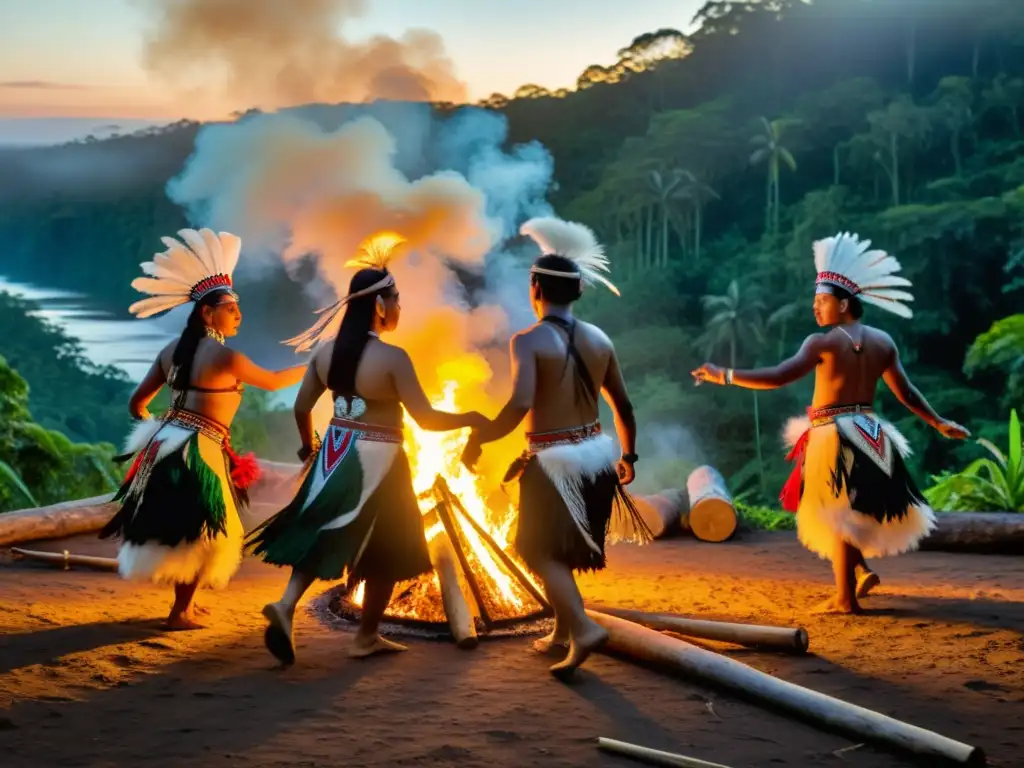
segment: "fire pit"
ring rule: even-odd
[[[475,647],[478,634],[493,636],[526,634],[544,631],[552,614],[542,592],[523,567],[466,508],[452,491],[443,476],[438,473],[431,488],[420,495],[421,504],[426,503],[429,509],[424,519],[434,572],[398,585],[381,628],[387,634],[409,634],[439,639],[454,638],[461,647]],[[330,624],[352,625],[360,620],[363,589],[361,582],[354,590],[343,584],[330,590],[316,600],[312,609]]]

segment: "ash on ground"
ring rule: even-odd
[[[361,609],[350,601],[350,591],[345,584],[335,586],[314,598],[307,606],[307,610],[319,621],[325,625],[345,631],[355,631],[360,619]],[[401,635],[440,641],[454,641],[453,636],[442,610],[440,621],[426,621],[385,616],[379,627],[382,635]],[[500,625],[488,630],[477,617],[476,624],[477,635],[482,639],[547,634],[553,629],[553,619],[530,615],[519,621],[503,620]]]

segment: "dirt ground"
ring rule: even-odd
[[[529,637],[484,641],[472,652],[445,643],[411,640],[408,654],[351,662],[342,653],[348,634],[319,624],[305,612],[298,622],[299,661],[293,669],[280,670],[262,646],[261,605],[278,595],[286,574],[250,560],[227,592],[202,595],[211,613],[208,630],[165,634],[156,625],[169,606],[168,591],[126,584],[112,574],[15,562],[0,554],[0,762],[9,768],[25,766],[455,766],[459,768],[541,766],[625,766],[634,764],[596,751],[596,737],[606,736],[742,768],[753,766],[899,767],[911,762],[722,693],[610,657],[594,656],[572,685],[559,684],[545,672],[550,660],[528,653]],[[810,615],[806,609],[827,596],[829,565],[801,550],[792,534],[748,534],[728,545],[669,540],[644,548],[612,547],[609,570],[580,581],[590,602],[697,616],[807,627],[812,654],[799,658],[727,648],[728,654],[771,674],[984,748],[994,766],[1024,764],[1024,558],[920,553],[878,562],[883,585],[866,603],[872,615],[854,618]],[[66,545],[80,554],[112,554],[111,545],[84,538]],[[66,544],[48,541],[35,547],[60,551]]]

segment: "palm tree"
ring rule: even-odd
[[[747,299],[742,297],[738,281],[732,280],[724,295],[706,295],[701,298],[705,316],[705,331],[697,340],[706,356],[710,357],[723,348],[727,348],[729,353],[729,367],[736,368],[738,346],[759,347],[764,343],[762,316],[766,306],[758,299]],[[761,447],[758,393],[753,390],[756,451],[762,494],[765,490],[764,465]]]
[[[765,161],[767,167],[766,194],[765,229],[777,234],[779,229],[779,190],[780,164],[784,164],[792,171],[796,171],[796,162],[790,151],[782,145],[781,138],[785,123],[780,120],[768,121],[765,117],[760,117],[763,133],[751,137],[751,143],[757,147],[750,157],[750,165],[757,165]]]
[[[772,329],[778,328],[779,332],[778,339],[778,358],[782,359],[784,356],[787,333],[787,327],[790,321],[800,310],[806,303],[802,301],[794,301],[783,305],[770,314],[765,324],[767,328]]]
[[[653,196],[661,215],[661,231],[660,258],[654,260],[656,266],[668,266],[668,239],[672,205],[673,201],[678,200],[683,179],[679,171],[672,169],[663,173],[657,170],[651,171],[648,176],[649,189]]]
[[[679,172],[684,183],[683,187],[680,191],[680,196],[689,199],[692,204],[693,213],[694,259],[699,261],[701,244],[703,216],[703,208],[710,199],[720,199],[720,197],[712,187],[701,180],[691,171],[684,169]]]

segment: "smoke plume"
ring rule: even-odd
[[[195,223],[235,232],[244,240],[240,276],[258,279],[261,265],[284,264],[294,280],[303,280],[317,305],[323,306],[346,294],[353,270],[342,267],[366,237],[383,230],[397,231],[407,239],[391,265],[401,296],[403,319],[392,341],[409,350],[426,389],[437,392],[446,365],[470,358],[487,362],[475,377],[479,400],[469,405],[493,414],[496,400],[507,396],[507,337],[528,320],[526,267],[504,248],[525,217],[551,212],[544,198],[552,173],[551,157],[538,143],[502,150],[507,133],[503,116],[468,107],[443,120],[423,105],[393,105],[389,108],[346,109],[346,118],[334,129],[322,111],[317,122],[297,110],[291,113],[249,116],[237,123],[204,126],[196,138],[195,152],[181,175],[169,184],[169,197],[186,207]],[[312,322],[313,314],[306,314],[299,326],[273,327],[273,340],[286,338]],[[315,278],[303,277],[311,255],[317,261]],[[460,281],[456,271],[477,277]],[[476,284],[471,294],[465,283]]]
[[[346,39],[343,32],[346,23],[366,13],[367,0],[302,0],[301,4],[270,0],[147,0],[156,18],[144,51],[144,61],[149,70],[167,82],[191,92],[195,100],[218,101],[222,110],[255,108],[270,109],[308,103],[367,102],[376,99],[464,103],[467,95],[466,85],[458,79],[441,37],[429,30],[411,30],[399,39],[381,36],[358,42]]]

